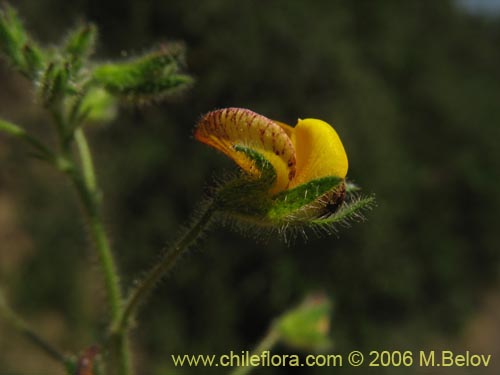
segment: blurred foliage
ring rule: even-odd
[[[281,340],[289,346],[294,347],[306,352],[325,352],[332,346],[328,337],[330,325],[331,305],[330,301],[322,295],[311,295],[300,305],[289,311],[279,318],[275,328],[279,335]]]
[[[111,126],[94,128],[91,141],[108,206],[105,215],[124,275],[140,275],[153,261],[166,240],[175,238],[177,225],[186,221],[214,177],[232,164],[191,139],[192,128],[201,114],[218,107],[240,106],[291,123],[298,117],[318,117],[334,124],[342,139],[350,160],[349,177],[377,196],[378,208],[369,214],[369,221],[334,238],[299,240],[289,248],[277,239],[244,238],[225,228],[219,228],[179,266],[151,299],[136,334],[140,373],[163,375],[169,370],[169,353],[220,353],[251,348],[271,321],[303,298],[311,290],[324,289],[334,300],[332,331],[336,351],[384,349],[417,349],[437,335],[456,335],[498,279],[500,242],[498,236],[500,140],[500,21],[465,14],[450,1],[314,1],[185,1],[179,2],[19,0],[15,4],[40,42],[53,40],[82,16],[100,26],[101,39],[96,56],[104,61],[126,50],[132,56],[143,53],[143,47],[168,35],[183,41],[188,48],[187,63],[197,82],[182,100],[138,110],[127,105]],[[16,224],[30,240],[18,246],[32,248],[0,274],[0,280],[20,311],[56,340],[74,350],[91,345],[95,337],[90,324],[101,311],[103,296],[92,257],[85,249],[82,226],[74,223],[78,208],[70,191],[60,178],[35,161],[26,159],[23,150],[2,137],[0,141],[0,192],[15,201]],[[0,112],[38,132],[44,120],[28,100],[21,100],[27,87],[22,80],[14,79],[1,64]],[[21,373],[20,355],[8,348],[13,333],[0,326],[0,372]],[[2,242],[1,257],[18,252],[15,242]],[[184,369],[175,373],[216,374],[215,369]],[[258,374],[288,374],[288,369],[261,369]],[[338,374],[350,374],[352,368],[336,368]],[[67,272],[54,273],[54,261]],[[307,370],[307,374],[326,373],[321,368]],[[399,372],[394,369],[381,369],[379,373]],[[127,286],[133,279],[122,280]]]

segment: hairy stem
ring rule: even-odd
[[[179,258],[183,255],[190,245],[194,243],[210,222],[217,208],[212,203],[200,217],[180,238],[164,255],[162,259],[148,272],[146,276],[131,293],[128,299],[122,314],[116,325],[112,327],[112,332],[116,334],[127,331],[131,320],[137,309],[162,278],[173,268]]]
[[[275,329],[271,328],[267,334],[260,342],[250,355],[250,356],[257,355],[261,355],[263,352],[271,350],[275,346],[279,339],[279,333]],[[255,367],[247,365],[248,366],[241,366],[234,368],[234,370],[230,372],[230,375],[245,375],[251,372]]]
[[[121,314],[122,299],[117,268],[112,253],[108,238],[103,225],[100,210],[100,204],[96,187],[96,183],[94,169],[90,150],[84,136],[83,132],[80,128],[78,137],[75,134],[76,143],[79,153],[82,166],[83,174],[74,168],[70,170],[70,176],[77,191],[86,213],[90,228],[104,276],[109,303],[111,311],[111,320],[116,320]]]
[[[75,367],[75,362],[71,359],[63,354],[40,336],[21,318],[9,307],[5,298],[1,290],[0,291],[0,316],[11,325],[11,326],[28,339],[37,347],[52,359],[58,362],[69,372]]]
[[[70,170],[70,174],[71,178],[86,212],[91,232],[99,258],[99,260],[103,273],[107,292],[109,305],[111,310],[111,325],[116,324],[122,315],[122,296],[119,275],[107,235],[105,231],[100,212],[100,202],[91,151],[89,147],[82,128],[75,129],[75,141],[79,154],[82,171]],[[131,375],[131,366],[130,353],[128,339],[125,332],[121,332],[113,341],[110,349],[111,353],[113,371],[121,375]]]
[[[75,139],[78,149],[82,166],[84,179],[88,189],[95,194],[97,190],[97,184],[96,179],[91,152],[87,141],[83,131],[81,128],[76,128],[74,135]]]

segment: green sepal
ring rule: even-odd
[[[153,101],[157,101],[181,92],[191,86],[194,81],[190,76],[183,74],[176,74],[167,75],[167,76],[145,81],[129,87],[124,87],[119,91],[114,91],[114,94],[137,103],[138,104],[144,104]],[[108,86],[109,93],[113,93],[113,90],[109,90]]]
[[[38,75],[43,71],[44,63],[44,57],[42,52],[36,45],[32,44],[25,44],[22,51],[25,63],[26,72],[28,76],[34,79],[38,78]]]
[[[260,175],[259,179],[261,184],[266,185],[265,188],[270,188],[276,179],[276,171],[272,165],[263,155],[256,151],[247,147],[240,145],[235,145],[234,148],[237,151],[243,153],[254,162],[255,167],[260,171]]]
[[[4,55],[9,59],[11,64],[17,68],[21,68],[24,67],[24,59],[22,53],[22,49],[27,41],[27,36],[23,26],[15,10],[6,3],[0,10],[0,47]]]
[[[42,68],[44,64],[44,58],[42,50],[31,40],[15,10],[6,3],[0,10],[0,53],[4,54],[10,64],[24,75],[32,79],[36,78],[39,72]]]
[[[94,81],[113,94],[140,104],[152,100],[157,100],[178,92],[183,89],[187,88],[193,81],[191,77],[187,75],[179,73],[183,52],[183,48],[177,45],[170,47],[163,47],[156,51],[124,63],[114,63],[101,65],[94,69],[93,76]]]
[[[271,163],[258,152],[244,146],[236,145],[235,150],[243,153],[255,163],[255,167],[260,171],[260,176],[257,178],[248,175],[244,175],[227,183],[219,190],[216,198],[218,207],[226,212],[230,212],[239,216],[260,220],[264,219],[266,214],[272,203],[269,191],[276,179],[276,173]]]
[[[274,197],[272,206],[267,215],[271,221],[292,220],[294,217],[302,215],[297,215],[299,211],[307,209],[312,204],[329,192],[333,190],[341,184],[344,180],[338,177],[330,176],[309,181],[292,189],[281,192]]]
[[[332,305],[329,299],[322,295],[317,296],[309,296],[302,304],[288,312],[278,319],[275,328],[279,334],[281,341],[285,344],[298,349],[308,351],[323,351],[328,349],[331,345],[331,341],[329,337],[330,319]]]
[[[43,104],[47,107],[64,96],[65,92],[68,88],[69,78],[69,68],[68,64],[61,66],[60,64],[50,63],[45,70],[42,76],[39,94]]]
[[[308,224],[313,227],[331,227],[332,224],[341,223],[346,223],[353,219],[363,219],[361,212],[364,210],[368,210],[372,208],[375,203],[375,199],[372,195],[368,197],[356,198],[341,205],[338,210],[331,214],[325,217],[308,220]]]
[[[76,74],[81,68],[86,60],[94,51],[97,35],[97,28],[92,24],[82,24],[71,32],[67,37],[63,47],[63,53],[67,56],[67,60],[70,65],[72,74]]]

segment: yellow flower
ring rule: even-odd
[[[316,232],[332,233],[336,231],[335,224],[340,223],[347,225],[350,220],[363,220],[362,210],[371,208],[374,201],[373,197],[364,198],[353,192],[359,189],[345,180],[348,169],[348,160],[342,143],[334,128],[324,121],[316,119],[299,119],[294,127],[267,118],[247,109],[237,108],[227,108],[210,112],[203,116],[197,126],[194,134],[196,139],[217,149],[233,159],[246,173],[242,176],[226,182],[213,195],[213,208],[237,225],[243,222],[242,229],[264,227],[285,234],[305,233],[303,228],[308,228]]]
[[[237,108],[227,108],[210,112],[203,117],[199,123],[195,132],[196,139],[221,151],[230,157],[245,171],[251,175],[259,177],[262,171],[258,167],[255,161],[246,153],[241,151],[238,146],[257,152],[273,166],[276,175],[274,183],[270,190],[273,195],[323,177],[336,177],[344,180],[348,169],[348,160],[342,143],[334,128],[324,121],[316,119],[310,119],[298,120],[295,127],[271,120],[247,109]]]

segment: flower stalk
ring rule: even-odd
[[[163,256],[161,260],[147,273],[145,278],[133,289],[126,303],[122,314],[115,325],[112,328],[112,334],[117,335],[127,331],[138,308],[156,286],[161,279],[171,270],[179,259],[196,241],[209,225],[217,209],[213,202],[203,213]]]

